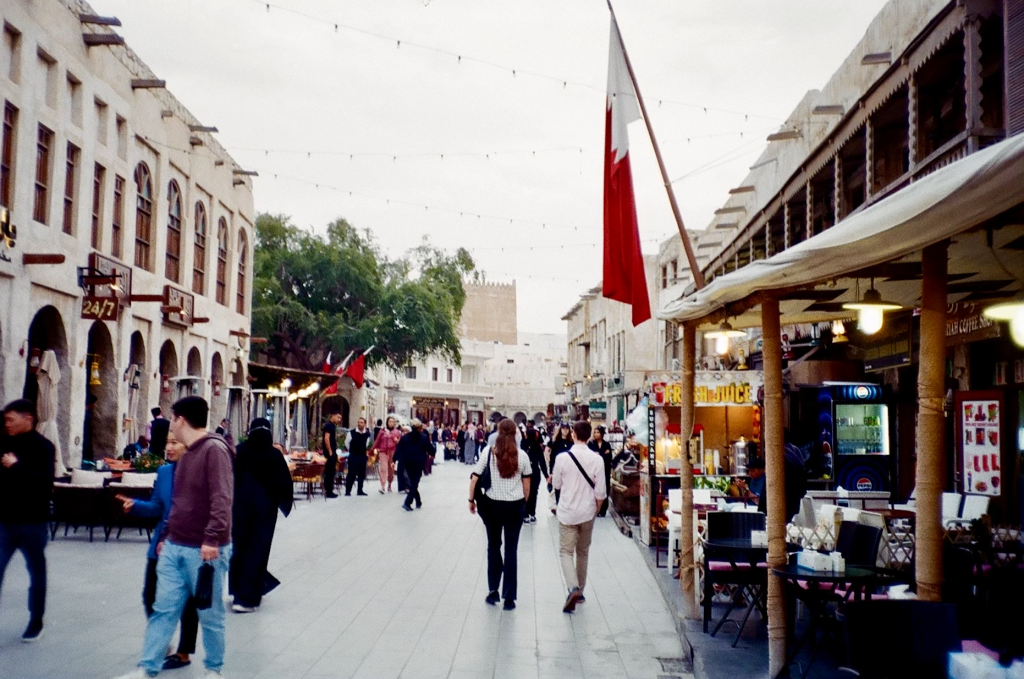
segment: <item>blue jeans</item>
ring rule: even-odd
[[[157,564],[157,591],[152,614],[148,620],[142,656],[138,666],[155,676],[162,669],[164,658],[187,600],[195,593],[199,568],[202,562],[199,549],[174,544],[168,540],[164,542]],[[231,545],[220,547],[218,558],[212,562],[215,570],[212,604],[209,609],[198,611],[205,653],[204,663],[208,670],[220,671],[223,665],[225,649],[225,622],[224,583],[230,564]]]
[[[0,589],[2,589],[3,579],[6,568],[15,551],[20,550],[24,555],[30,579],[28,606],[31,622],[42,623],[45,607],[47,579],[46,564],[44,552],[48,539],[48,528],[46,523],[17,524],[0,522]]]

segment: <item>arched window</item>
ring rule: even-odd
[[[176,182],[172,180],[168,187],[168,216],[165,273],[166,278],[176,283],[180,282],[182,204],[180,191]]]
[[[227,262],[228,240],[228,227],[227,220],[222,216],[218,222],[217,245],[217,267],[216,290],[216,301],[220,304],[227,306],[226,297],[226,278]]]
[[[134,177],[137,191],[136,218],[135,247],[134,265],[147,270],[151,270],[151,258],[150,254],[152,235],[152,182],[150,172],[146,164],[140,162],[136,168]]]
[[[236,295],[236,311],[240,314],[245,314],[246,302],[246,281],[248,253],[248,247],[246,234],[244,230],[240,228],[238,242],[238,265]]]
[[[193,267],[193,292],[199,295],[205,295],[205,275],[206,253],[207,221],[206,209],[201,201],[195,204],[195,223]]]

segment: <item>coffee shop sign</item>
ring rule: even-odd
[[[751,384],[745,383],[731,383],[717,386],[699,385],[694,388],[694,403],[698,405],[750,405],[754,403],[755,393]],[[678,383],[655,383],[651,386],[656,404],[677,405],[682,404],[682,385]]]

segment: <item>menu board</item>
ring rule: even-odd
[[[967,493],[992,496],[999,496],[1001,492],[1000,448],[1001,424],[1001,409],[999,400],[963,400],[960,405],[961,429],[964,470],[964,491]]]

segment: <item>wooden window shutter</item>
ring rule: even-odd
[[[1004,10],[1005,42],[1005,60],[1007,129],[1007,137],[1024,131],[1024,0],[1005,0]]]

